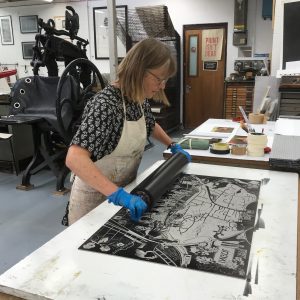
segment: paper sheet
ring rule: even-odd
[[[275,132],[273,133],[277,134],[293,136],[300,136],[300,129],[299,131],[300,125],[300,119],[299,119],[280,118],[276,121],[275,126]]]
[[[223,138],[227,138],[233,136],[237,131],[241,124],[237,123],[231,123],[227,125],[228,124],[222,123],[208,123],[206,122],[201,125],[191,132],[187,134],[185,134],[185,136],[192,137],[204,137]]]
[[[0,81],[0,94],[1,94],[5,95],[10,94],[11,91],[6,79],[7,78],[1,78]]]

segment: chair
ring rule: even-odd
[[[69,191],[64,186],[65,179],[69,172],[68,168],[65,165],[65,158],[69,144],[76,130],[80,123],[80,119],[86,102],[98,91],[104,88],[104,81],[99,71],[95,65],[87,59],[79,58],[71,62],[66,68],[60,77],[44,77],[36,75],[19,79],[12,88],[10,110],[9,114],[14,116],[11,118],[7,118],[7,122],[16,119],[16,123],[23,118],[24,122],[32,125],[33,130],[34,148],[34,156],[24,172],[22,178],[22,183],[16,188],[24,190],[28,190],[34,187],[30,182],[30,177],[45,167],[49,167],[57,178],[56,191],[57,194],[64,194]],[[6,120],[1,120],[2,124]]]

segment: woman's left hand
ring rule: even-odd
[[[170,149],[173,155],[174,154],[175,154],[179,152],[183,154],[187,157],[187,158],[190,163],[192,159],[190,154],[186,151],[182,149],[182,148],[179,144],[175,143],[171,145]]]

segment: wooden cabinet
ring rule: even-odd
[[[253,106],[254,85],[254,81],[225,81],[225,88],[224,111],[224,119],[230,119],[238,117],[242,117],[241,113],[238,106],[242,106],[245,111],[247,115],[252,112]]]

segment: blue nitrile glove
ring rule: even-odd
[[[108,196],[108,202],[111,203],[111,202],[115,204],[116,205],[122,206],[130,210],[130,215],[132,220],[134,221],[138,221],[146,210],[147,210],[147,204],[143,201],[141,197],[127,193],[124,189],[120,187],[117,191]]]
[[[170,149],[172,153],[172,154],[176,154],[176,153],[180,152],[186,156],[189,162],[191,162],[192,159],[190,154],[186,151],[182,149],[182,148],[179,144],[175,143],[173,143],[170,148]]]

